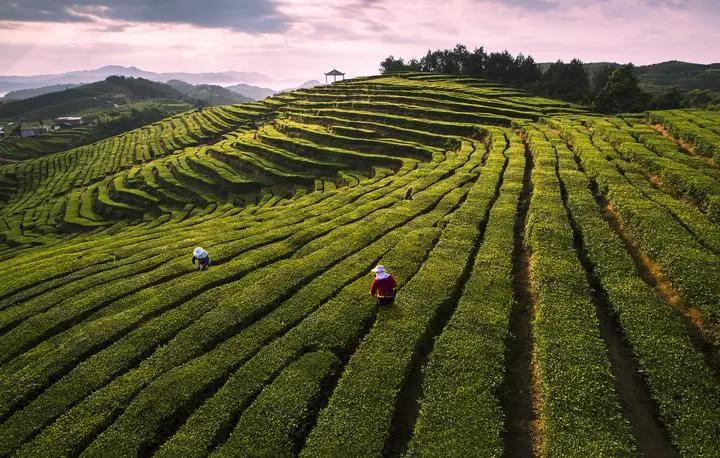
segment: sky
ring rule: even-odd
[[[278,81],[323,79],[323,73],[337,67],[351,76],[377,74],[380,61],[389,55],[406,58],[421,57],[428,49],[449,48],[460,42],[472,49],[483,45],[486,50],[530,54],[539,62],[579,58],[586,62],[606,61],[631,62],[640,65],[675,59],[701,63],[720,62],[720,0],[269,0],[0,0],[0,74],[17,75],[52,73],[95,68],[106,65],[125,65],[158,72],[180,71],[201,72],[233,70],[258,72]]]

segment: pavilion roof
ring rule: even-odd
[[[325,75],[330,76],[336,76],[345,75],[345,73],[341,72],[336,69],[333,69],[333,70],[327,73],[325,73]]]

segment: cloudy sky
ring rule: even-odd
[[[429,48],[447,48],[461,41],[468,46],[530,54],[540,62],[578,57],[586,61],[613,61],[645,64],[674,59],[705,63],[720,61],[720,0],[291,0],[0,0],[0,74],[15,75],[61,72],[110,65],[133,65],[150,71],[255,71],[283,80],[321,79],[323,71],[336,67],[352,75],[376,74],[379,61],[391,54],[404,57],[421,56]]]

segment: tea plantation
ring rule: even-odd
[[[480,80],[431,73],[361,78],[281,94],[260,102],[187,111],[121,135],[65,151],[0,165],[0,456],[570,456],[720,456],[720,113],[676,110],[598,118],[580,107]],[[399,282],[394,304],[379,308],[368,292],[375,264],[384,264]],[[198,273],[190,261],[195,245],[210,251],[210,269]]]

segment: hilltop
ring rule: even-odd
[[[29,89],[22,89],[8,92],[6,95],[0,98],[0,102],[6,102],[22,100],[42,95],[54,92],[58,92],[74,88],[80,86],[77,84],[56,84],[58,85],[45,86]]]
[[[273,89],[255,86],[247,84],[240,83],[235,85],[228,86],[225,88],[245,97],[247,97],[253,100],[261,100],[265,98],[269,97],[279,92]]]
[[[187,99],[199,101],[203,102],[209,105],[223,105],[234,104],[253,101],[255,99],[232,91],[228,88],[224,88],[220,86],[204,84],[194,85],[178,80],[169,80],[166,84],[183,94]]]
[[[105,80],[68,89],[58,92],[54,92],[22,100],[14,101],[0,105],[0,118],[43,119],[72,114],[86,110],[113,107],[147,99],[183,99],[183,94],[167,85],[139,78],[131,78],[112,76]]]

